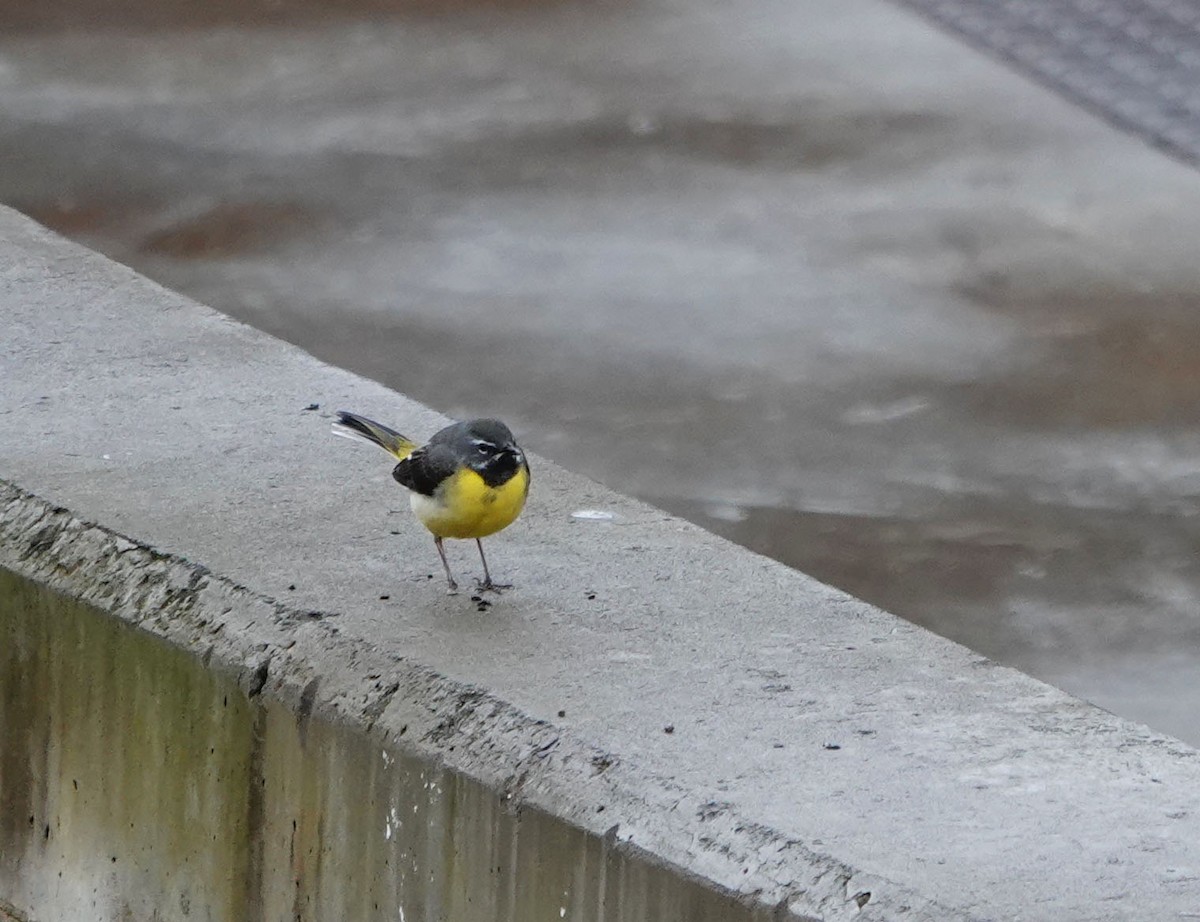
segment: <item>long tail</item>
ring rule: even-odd
[[[360,441],[365,441],[380,447],[398,459],[403,460],[417,447],[416,443],[390,428],[366,418],[346,411],[338,411],[337,420],[332,427],[333,434]]]

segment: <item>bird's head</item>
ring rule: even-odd
[[[506,480],[527,462],[510,429],[501,421],[494,419],[477,419],[468,422],[465,433],[470,449],[468,465],[489,480]]]

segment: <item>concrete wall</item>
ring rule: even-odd
[[[2,837],[0,891],[8,905],[30,909],[37,919],[341,920],[394,919],[480,922],[658,920],[662,922],[753,922],[754,909],[624,851],[609,837],[591,835],[429,761],[420,761],[352,726],[330,722],[299,708],[259,694],[197,657],[101,613],[0,570],[0,635],[14,639],[0,650],[0,737],[9,742],[0,752]]]
[[[536,811],[627,858],[738,897],[743,907],[780,918],[964,919],[969,918],[1082,919],[1168,918],[1200,910],[1200,831],[1193,811],[1200,770],[1194,750],[1087,705],[688,525],[538,460],[528,514],[490,544],[493,571],[518,585],[483,613],[465,596],[446,598],[429,537],[411,521],[382,454],[328,437],[329,410],[351,407],[424,437],[444,421],[429,410],[209,311],[4,211],[0,213],[0,376],[0,566],[167,639],[298,725],[317,719],[363,747],[451,773],[508,805]],[[0,897],[36,918],[97,918],[83,896],[16,905],[40,864],[28,860],[0,881]],[[120,906],[130,878],[101,874],[92,854],[66,865],[84,892],[112,885],[106,905]],[[22,782],[6,740],[2,802],[14,803]],[[583,522],[570,514],[586,507],[611,511],[612,523]],[[105,687],[89,681],[88,714],[105,711]],[[465,575],[474,565],[468,545],[454,545],[451,559]],[[331,806],[315,837],[331,835],[339,812]]]

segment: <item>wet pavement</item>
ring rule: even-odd
[[[1200,7],[1190,0],[1054,0],[1040,3],[1027,0],[898,0],[998,58],[1005,60],[1103,117],[1194,165],[1200,165],[1200,84],[1195,66],[1200,59]]]
[[[172,287],[452,414],[505,416],[531,448],[1118,712],[1199,743],[1200,537],[1200,264],[1200,177],[944,36],[905,10],[871,2],[644,3],[430,3],[112,4],[0,2],[0,199]]]

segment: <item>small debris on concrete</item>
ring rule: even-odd
[[[319,410],[320,406],[318,403],[311,403],[305,407],[303,411],[314,411]]]
[[[586,509],[580,509],[571,513],[570,518],[575,521],[600,522],[606,522],[611,521],[615,518],[615,514],[609,511],[604,510]]]
[[[560,719],[566,716],[566,712],[564,709],[560,709],[559,711],[558,709],[557,715]]]
[[[840,744],[833,742],[827,742],[823,744],[823,749],[832,751],[835,750],[839,750],[842,748]]]
[[[384,601],[389,600],[390,600],[390,595],[386,594],[379,595],[379,599]]]
[[[289,584],[287,588],[288,588],[288,590],[292,591],[296,590],[296,585],[294,584]]]
[[[664,727],[664,733],[669,734],[674,734],[675,728],[673,724]]]

